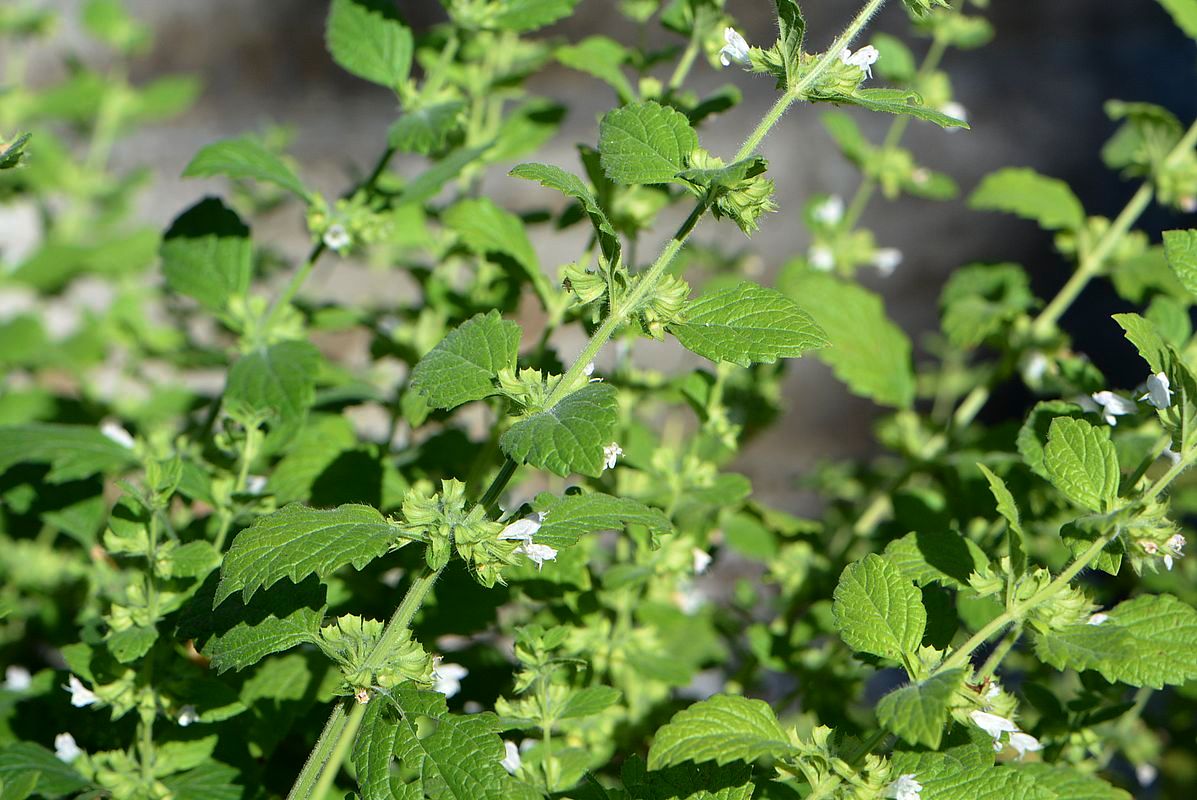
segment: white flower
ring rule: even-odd
[[[890,277],[903,260],[903,255],[901,251],[895,248],[879,248],[874,251],[872,262],[883,277]]]
[[[927,168],[919,167],[912,171],[911,176],[911,180],[917,185],[921,186],[927,183],[931,178],[931,173]]]
[[[898,779],[888,784],[884,791],[883,797],[895,800],[919,800],[922,786],[915,778],[915,773],[901,774]]]
[[[1086,624],[1094,626],[1098,626],[1109,620],[1109,615],[1105,613],[1099,612],[1091,615],[1088,619]]]
[[[498,540],[517,541],[529,543],[541,526],[540,522],[537,518],[529,516],[508,524],[498,536]]]
[[[78,746],[73,736],[69,733],[61,733],[56,736],[54,741],[55,749],[55,753],[58,759],[67,763],[71,763],[83,753],[82,749]]]
[[[1050,361],[1042,351],[1032,351],[1023,357],[1020,366],[1024,382],[1031,385],[1037,384],[1042,380],[1050,365]]]
[[[434,683],[433,687],[434,691],[444,694],[448,699],[460,692],[461,682],[469,673],[468,669],[456,663],[440,663],[439,658],[434,665],[432,676]]]
[[[98,696],[93,692],[85,687],[79,679],[75,675],[70,675],[68,685],[63,687],[67,691],[71,693],[71,702],[72,706],[79,708],[90,706],[99,702]]]
[[[1018,759],[1022,760],[1027,752],[1036,752],[1042,750],[1043,746],[1034,736],[1020,731],[1010,733],[1009,743],[1019,754]]]
[[[872,45],[868,45],[854,52],[847,48],[842,51],[840,55],[840,60],[845,64],[859,67],[867,78],[872,78],[871,65],[875,63],[878,59],[880,54]]]
[[[183,706],[178,715],[176,723],[182,727],[186,727],[191,724],[199,721],[200,717],[194,705],[189,704]]]
[[[519,749],[515,743],[508,740],[504,740],[505,756],[500,763],[508,773],[513,774],[520,769],[522,762]]]
[[[725,46],[721,50],[719,55],[721,64],[725,67],[730,66],[732,62],[745,66],[750,66],[749,47],[745,39],[731,27],[726,27],[724,33]]]
[[[698,548],[693,548],[692,553],[692,563],[694,573],[699,575],[704,574],[712,562],[713,558],[710,554],[703,550]]]
[[[32,681],[32,677],[29,670],[19,665],[13,665],[6,668],[5,675],[4,689],[14,692],[22,692],[26,690],[30,687]]]
[[[355,701],[360,705],[364,705],[368,703],[370,699],[370,694],[369,689],[363,687],[357,689],[354,694]]]
[[[603,452],[604,460],[604,469],[613,469],[616,465],[617,458],[624,454],[622,449],[617,443],[613,442],[604,448]]]
[[[673,593],[673,601],[684,614],[692,616],[698,612],[706,602],[706,596],[689,580],[679,581],[678,589]]]
[[[120,425],[111,421],[103,423],[100,427],[100,430],[103,435],[110,440],[127,449],[133,449],[135,442],[130,433]]]
[[[1168,446],[1160,455],[1167,458],[1170,462],[1174,466],[1180,462],[1181,458],[1180,454],[1174,451]]]
[[[837,224],[843,217],[845,207],[842,198],[837,195],[832,195],[815,207],[812,213],[813,219],[818,222],[829,226]]]
[[[1178,203],[1179,207],[1184,211],[1188,213],[1197,213],[1197,196],[1190,195],[1179,198]]]
[[[811,266],[816,269],[822,271],[831,271],[835,265],[835,260],[834,255],[831,249],[823,245],[815,245],[810,248],[808,252],[808,260]]]
[[[992,680],[985,694],[986,699],[992,700],[998,697],[1002,690],[1000,683],[996,680]]]
[[[1158,776],[1158,771],[1156,767],[1150,764],[1139,764],[1135,769],[1136,777],[1141,786],[1147,787],[1154,782]]]
[[[585,366],[583,371],[585,376],[588,377],[592,376],[595,369],[595,365],[593,361],[591,361]]]
[[[983,711],[975,710],[970,713],[970,717],[977,726],[994,738],[996,744],[1000,741],[1002,733],[1013,733],[1018,731],[1017,725],[1009,719]],[[994,749],[1000,749],[999,745]]]
[[[339,253],[350,245],[352,240],[346,228],[341,223],[335,223],[326,230],[323,236],[323,241],[326,246],[332,250]]]
[[[1117,416],[1132,414],[1137,410],[1134,402],[1113,392],[1107,391],[1101,391],[1091,394],[1092,400],[1102,408],[1101,412],[1106,423],[1112,426],[1117,424]]]
[[[949,101],[939,108],[940,112],[945,115],[964,122],[968,121],[968,114],[966,108],[958,102],[954,101]],[[958,130],[956,128],[947,128],[948,131]]]
[[[1146,381],[1146,393],[1138,399],[1147,400],[1148,404],[1158,409],[1166,409],[1172,405],[1170,382],[1166,374],[1162,371],[1148,377]]]
[[[250,475],[246,476],[245,492],[251,495],[260,495],[265,491],[268,481],[265,476],[257,475]]]
[[[1173,559],[1183,557],[1183,548],[1188,543],[1183,535],[1177,533],[1170,538],[1165,544],[1165,554],[1163,559],[1167,569],[1171,570],[1173,566]]]
[[[526,542],[518,547],[515,552],[520,553],[526,556],[537,565],[538,571],[542,570],[543,564],[547,561],[555,561],[558,551],[554,548],[548,545]]]
[[[1150,541],[1143,541],[1141,545],[1145,552],[1151,555],[1155,555],[1158,553],[1159,549],[1158,545],[1154,542]]]

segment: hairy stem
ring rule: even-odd
[[[332,753],[337,747],[347,723],[347,714],[346,709],[351,700],[339,700],[335,704],[316,743],[308,757],[300,773],[287,796],[287,800],[306,800],[312,796],[316,783]]]
[[[355,703],[353,709],[348,716],[332,751],[320,774],[311,796],[316,800],[323,800],[339,772],[363,719],[366,708],[365,704]]]

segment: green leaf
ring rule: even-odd
[[[533,414],[515,423],[500,439],[500,445],[505,454],[518,463],[526,463],[563,476],[574,473],[597,477],[604,468],[604,448],[610,444],[618,418],[618,408],[615,389],[604,383],[591,383],[571,393],[550,409]]]
[[[1163,235],[1165,255],[1168,265],[1181,283],[1191,294],[1197,295],[1197,229],[1164,231]],[[1194,0],[1194,7],[1197,8],[1197,0]]]
[[[736,761],[751,762],[763,757],[784,757],[793,753],[794,749],[771,707],[764,701],[729,695],[715,695],[675,714],[669,723],[658,730],[649,751],[648,764],[650,771],[688,761],[700,762],[713,761],[720,765]]]
[[[779,358],[799,357],[808,350],[825,346],[828,342],[823,332],[810,316],[780,292],[748,282],[741,282],[735,286],[709,293],[684,305],[682,322],[670,323],[669,329],[682,345],[693,352],[714,361],[730,362],[746,367],[753,363],[773,363]]]
[[[396,523],[385,518],[374,508],[365,505],[349,504],[326,510],[292,504],[272,514],[259,517],[251,527],[243,531],[235,538],[222,566],[220,583],[214,599],[217,604],[238,590],[247,603],[258,588],[268,588],[286,577],[296,584],[313,573],[323,580],[346,564],[360,569],[392,548],[406,543],[413,536]]]
[[[1014,498],[1004,481],[983,464],[978,462],[977,466],[986,477],[995,500],[997,510],[1007,522],[1008,554],[1011,560],[1011,567],[1015,577],[1020,578],[1025,572],[1027,563],[1025,542],[1026,536],[1021,525],[1020,513]]]
[[[269,150],[256,138],[244,137],[213,143],[201,149],[182,173],[183,177],[211,177],[223,175],[235,179],[248,179],[274,184],[293,193],[301,199],[307,201],[308,191],[296,174],[279,156]]]
[[[1098,428],[1084,420],[1061,417],[1051,421],[1044,456],[1045,469],[1052,484],[1072,502],[1091,511],[1103,513],[1116,507],[1120,473],[1116,452],[1107,427]]]
[[[583,494],[568,494],[559,498],[547,493],[539,494],[532,506],[544,514],[543,522],[535,535],[535,541],[560,549],[574,545],[583,535],[606,530],[621,530],[632,525],[645,526],[652,534],[666,534],[672,531],[672,523],[659,509],[649,507],[633,499],[594,492]]]
[[[1080,202],[1065,182],[1042,175],[1028,168],[1006,168],[987,175],[968,200],[973,209],[1002,211],[1035,221],[1042,227],[1049,230],[1061,229],[1078,230],[1085,225],[1085,212]]]
[[[1159,0],[1160,4],[1168,11],[1177,26],[1192,39],[1197,40],[1197,0]]]
[[[920,800],[1066,800],[1058,797],[1045,787],[1039,787],[1033,776],[1008,767],[974,763],[952,754],[925,752],[912,753],[902,752],[893,754],[891,775],[914,774],[923,787],[919,794]]]
[[[1100,625],[1078,624],[1041,634],[1036,640],[1036,652],[1043,661],[1059,669],[1094,670],[1110,681],[1118,681],[1134,686],[1160,689],[1165,685],[1179,685],[1197,677],[1197,610],[1172,595],[1140,595],[1107,611],[1107,620]]]
[[[75,793],[87,785],[87,781],[74,768],[58,759],[54,753],[43,746],[30,742],[15,742],[0,749],[0,781],[7,786],[20,780],[25,776],[34,773],[39,775],[36,785],[38,796],[53,798]]]
[[[1095,775],[1083,772],[1066,766],[1039,762],[1031,762],[1014,765],[1017,771],[1032,778],[1037,788],[1052,791],[1058,800],[1132,800],[1132,796],[1126,791],[1113,787]]]
[[[579,0],[505,0],[497,6],[493,21],[494,27],[519,32],[527,32],[550,24],[569,15]]]
[[[216,762],[209,762],[188,771],[162,778],[161,782],[171,793],[172,800],[240,800],[243,796],[245,787],[235,784],[241,773],[235,768]]]
[[[982,572],[987,568],[988,560],[984,551],[970,539],[956,532],[943,530],[915,531],[889,543],[884,552],[884,557],[904,576],[920,586],[937,583],[950,588],[960,589],[969,586],[969,577],[975,572]]]
[[[160,250],[163,271],[168,285],[174,291],[194,298],[211,311],[226,312],[230,298],[244,297],[249,288],[252,276],[252,247],[248,229],[236,214],[218,199],[209,197],[194,205],[174,220],[163,240]]]
[[[410,71],[413,49],[412,35],[396,15],[394,5],[382,0],[333,0],[329,13],[326,32],[327,47],[335,62],[345,70],[363,79],[394,89],[407,79]]]
[[[25,149],[31,138],[32,134],[27,133],[20,136],[15,140],[4,147],[0,152],[0,170],[10,169],[14,168],[20,164],[22,158],[25,153]]]
[[[115,633],[111,633],[107,638],[106,643],[109,650],[118,662],[126,664],[131,663],[144,656],[158,639],[158,631],[152,627],[132,627]]]
[[[805,30],[805,21],[796,0],[774,0],[778,17],[779,37],[776,45],[785,69],[787,87],[793,87],[797,83],[801,68]]]
[[[458,234],[466,247],[481,255],[497,255],[509,257],[534,286],[544,305],[548,305],[552,292],[540,267],[539,261],[520,218],[500,207],[487,198],[469,198],[458,202],[443,212],[442,219],[445,225]]]
[[[721,766],[709,761],[701,764],[684,763],[663,769],[649,771],[643,758],[637,753],[624,760],[621,770],[621,780],[629,800],[751,800],[756,786],[751,782],[752,766],[741,761]],[[598,800],[598,794],[586,798],[578,792],[576,800]],[[616,794],[602,799],[615,800]],[[617,795],[622,800],[626,795]]]
[[[939,302],[943,311],[942,327],[953,345],[963,348],[975,347],[991,336],[1000,335],[1008,323],[1034,306],[1036,301],[1025,272],[1020,266],[1013,264],[999,264],[995,265],[971,264],[954,271],[944,288]]]
[[[671,182],[686,166],[686,161],[698,144],[697,136],[684,115],[674,109],[650,101],[625,106],[608,112],[601,119],[599,133],[599,148],[601,165],[608,178],[619,184],[657,184]]]
[[[688,168],[678,173],[678,177],[704,189],[719,187],[731,187],[747,178],[751,178],[764,173],[767,169],[767,162],[764,158],[757,156],[752,156],[721,167],[695,168]]]
[[[921,96],[915,91],[904,89],[880,88],[878,89],[859,89],[851,94],[836,94],[820,97],[816,99],[859,106],[872,111],[911,116],[938,125],[942,128],[958,128],[969,129],[967,122],[950,116],[924,105]]]
[[[320,352],[307,341],[283,341],[246,354],[230,368],[225,394],[225,402],[233,413],[265,415],[274,423],[271,436],[278,443],[285,442],[300,429],[315,398],[315,374],[321,362]]]
[[[622,694],[619,690],[608,686],[592,686],[572,692],[568,697],[557,713],[557,719],[579,718],[595,715],[621,700]]]
[[[1047,442],[1049,427],[1056,417],[1067,416],[1078,419],[1083,418],[1083,411],[1076,405],[1066,401],[1053,400],[1038,402],[1032,409],[1018,434],[1016,443],[1019,451],[1028,467],[1036,474],[1045,479],[1050,480],[1044,461],[1044,448]]]
[[[1106,516],[1097,515],[1081,517],[1061,526],[1060,535],[1062,540],[1076,557],[1080,557],[1100,537],[1109,532],[1113,523]],[[1105,545],[1088,566],[1116,576],[1120,570],[1123,557],[1125,553],[1125,543],[1121,537],[1116,537]]]
[[[624,46],[606,36],[590,36],[575,44],[557,48],[554,55],[562,65],[590,75],[606,83],[616,90],[620,103],[628,103],[635,99],[636,92],[623,73],[622,67],[630,55]]]
[[[870,555],[850,565],[843,571],[833,595],[833,612],[836,626],[845,642],[854,650],[896,660],[915,653],[920,646],[926,623],[926,614],[919,591],[910,580],[885,559],[875,554]]]
[[[496,393],[495,378],[500,370],[515,370],[521,331],[515,322],[503,320],[499,312],[493,309],[489,313],[476,315],[450,333],[418,362],[411,375],[411,385],[433,408],[450,409],[467,402],[483,399]]]
[[[620,260],[621,247],[618,235],[592,193],[580,178],[555,166],[535,163],[519,164],[510,171],[510,175],[539,182],[543,186],[554,189],[578,201],[594,226],[604,256],[610,264],[618,264]]]
[[[133,451],[110,439],[93,426],[35,423],[18,426],[0,426],[0,473],[19,463],[48,463],[51,468],[45,479],[48,483],[61,483],[85,478],[98,473],[115,474],[130,468],[138,463]]]
[[[950,702],[963,681],[965,672],[961,669],[946,670],[922,682],[901,688],[889,693],[878,702],[876,711],[879,723],[909,743],[938,749],[948,719]]]
[[[915,380],[911,359],[911,344],[905,333],[888,319],[879,296],[859,286],[821,273],[807,272],[792,279],[786,287],[786,293],[811,315],[825,333],[830,345],[817,354],[853,392],[888,406],[907,408],[914,402]]]
[[[457,128],[462,111],[465,107],[465,102],[458,100],[449,100],[407,110],[388,130],[388,144],[400,152],[428,155],[444,146],[450,134]]]
[[[1168,377],[1172,394],[1172,403],[1168,408],[1159,410],[1158,415],[1164,426],[1173,436],[1173,447],[1185,451],[1197,441],[1197,380],[1179,354],[1161,336],[1154,323],[1136,314],[1116,314],[1113,318],[1124,329],[1126,338],[1133,344],[1147,363],[1152,373],[1164,372]]]

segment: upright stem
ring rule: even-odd
[[[349,714],[329,758],[325,764],[311,795],[316,800],[322,800],[332,786],[360,726],[367,706],[356,702],[353,709]]]
[[[347,723],[347,714],[346,709],[351,700],[339,700],[334,706],[318,740],[288,795],[286,800],[307,800],[313,795],[313,791],[320,776],[333,751],[339,747],[339,743]]]

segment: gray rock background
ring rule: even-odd
[[[1133,190],[1101,167],[1097,150],[1113,128],[1101,111],[1102,100],[1113,97],[1163,103],[1187,120],[1197,113],[1197,51],[1153,0],[1054,0],[1050,2],[994,0],[986,14],[996,26],[996,40],[978,51],[950,52],[945,62],[959,99],[969,109],[972,132],[946,134],[926,124],[912,124],[905,140],[925,165],[953,174],[966,194],[983,174],[1004,165],[1027,165],[1070,182],[1091,213],[1114,215]],[[293,151],[311,185],[336,194],[375,159],[396,108],[388,93],[341,72],[323,51],[325,3],[312,0],[193,0],[189,2],[130,0],[130,9],[156,31],[155,48],[132,67],[135,83],[174,71],[197,74],[205,88],[194,110],[170,124],[151,127],[122,142],[113,156],[119,167],[149,165],[157,175],[138,213],[161,226],[201,195],[222,188],[220,182],[182,181],[177,177],[199,146],[276,122],[296,128]],[[916,339],[937,327],[936,301],[945,274],[970,261],[1018,261],[1027,267],[1041,295],[1048,296],[1066,279],[1066,267],[1035,227],[997,215],[969,213],[962,204],[906,200],[892,204],[876,198],[865,218],[882,245],[899,247],[907,257],[892,279],[865,278],[885,294],[891,315]],[[777,432],[750,444],[740,463],[764,498],[795,510],[806,505],[793,488],[795,477],[815,459],[869,452],[873,406],[848,394],[821,365],[812,360],[799,363],[788,376],[788,410]],[[839,156],[820,125],[817,109],[794,109],[764,144],[782,211],[766,221],[751,243],[768,275],[807,242],[795,219],[803,199],[815,191],[852,195],[859,177]],[[537,78],[531,89],[573,105],[564,129],[540,159],[573,166],[573,143],[596,139],[596,118],[613,102],[610,90],[588,77],[559,67]],[[730,153],[775,97],[770,80],[712,69],[700,60],[692,74],[698,89],[733,81],[744,91],[745,103],[703,129],[703,144],[715,153]],[[1120,306],[1111,293],[1097,286],[1065,320],[1100,366],[1116,373],[1121,337],[1100,322]],[[573,18],[541,34],[573,41],[598,32],[630,42],[636,31],[604,0],[584,0]],[[333,271],[324,264],[306,288],[310,294],[386,296],[385,274]],[[806,0],[803,4],[811,49],[825,47],[858,6],[845,0]],[[291,208],[256,225],[256,234],[298,258],[308,247],[299,214]],[[78,31],[70,28],[32,62],[46,80],[52,80],[70,51],[95,64],[104,54],[86,47]],[[772,3],[762,0],[728,0],[749,42],[773,41]],[[543,205],[547,199],[496,169],[486,188],[496,200],[516,210]],[[551,234],[537,244],[543,264],[554,271],[576,253],[577,238]],[[874,28],[902,36],[920,56],[926,41],[910,39],[905,15],[896,1],[879,16]],[[433,0],[400,0],[397,6],[418,31],[444,17]],[[990,419],[1018,414],[1027,398],[1000,394],[985,412]],[[890,120],[861,113],[861,124],[876,141]],[[667,365],[681,356],[669,347],[646,346],[648,357]],[[731,226],[705,225],[699,239],[740,237]],[[1150,231],[1178,223],[1155,210],[1145,220]]]

